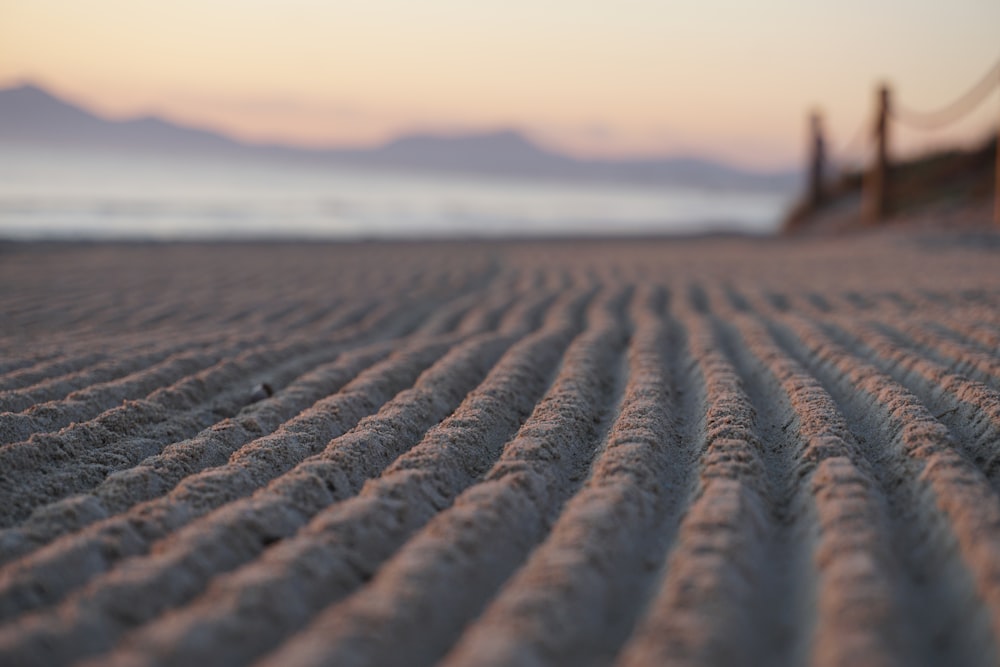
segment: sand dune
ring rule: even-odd
[[[1000,246],[994,237],[881,234],[829,240],[738,240],[390,244],[4,245],[0,251],[0,663],[24,665],[655,665],[993,665],[999,660],[1000,604]]]

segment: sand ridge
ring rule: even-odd
[[[0,664],[537,665],[991,665],[997,661],[1000,614],[1000,246],[972,236],[909,236],[893,232],[823,240],[728,239],[318,244],[6,244],[0,253]]]

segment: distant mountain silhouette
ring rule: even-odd
[[[797,186],[800,177],[795,171],[761,172],[740,169],[709,160],[688,157],[622,160],[582,160],[544,150],[515,130],[454,136],[422,134],[408,135],[370,149],[312,149],[244,143],[210,131],[178,125],[153,116],[120,121],[103,119],[32,84],[0,90],[0,146],[44,147],[134,153],[253,158],[380,169],[452,172],[582,181],[597,181],[657,185],[681,185],[715,188],[789,190]]]
[[[357,151],[352,155],[355,159],[381,165],[396,165],[412,168],[424,167],[441,170],[456,170],[467,169],[478,172],[531,173],[541,169],[558,169],[566,163],[567,158],[543,150],[515,131],[508,130],[497,132],[459,136],[409,135],[394,140],[380,147],[364,151]]]
[[[0,90],[0,144],[15,145],[99,149],[119,151],[168,151],[174,153],[213,151],[239,151],[247,148],[232,140],[207,131],[182,127],[155,117],[143,117],[121,121],[109,121],[57,98],[37,86],[25,86]]]

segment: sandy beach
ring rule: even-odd
[[[896,231],[830,238],[303,244],[2,243],[0,252],[0,664],[23,665],[738,665],[995,665],[1000,654],[1000,235]]]

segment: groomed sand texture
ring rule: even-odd
[[[1000,652],[1000,246],[995,238],[882,235],[823,241],[730,240],[472,244],[0,245],[0,664],[7,665],[624,665],[995,665]]]

